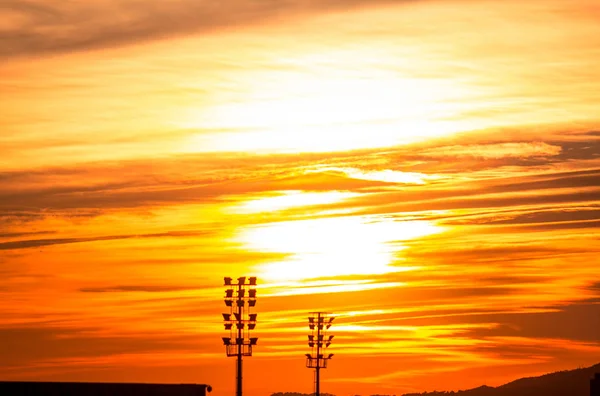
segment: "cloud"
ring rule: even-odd
[[[78,289],[84,293],[110,293],[133,292],[145,292],[152,293],[186,291],[198,290],[198,287],[183,286],[145,285],[114,285],[116,286],[94,287],[89,287]]]
[[[213,169],[203,169],[211,157],[194,162],[182,162],[180,170],[174,176],[170,168],[176,165],[170,160],[165,160],[161,172],[148,167],[150,163],[142,162],[116,168],[111,167],[63,169],[55,175],[52,169],[44,171],[0,173],[0,179],[6,180],[0,188],[0,216],[36,216],[36,211],[45,213],[67,211],[72,215],[78,215],[72,210],[77,209],[81,215],[94,214],[94,209],[99,211],[117,208],[141,208],[156,205],[194,203],[216,203],[227,197],[246,194],[266,193],[276,191],[297,191],[328,192],[332,190],[350,191],[387,186],[389,182],[374,180],[363,180],[350,177],[340,173],[328,172],[305,174],[300,165],[292,157],[290,163],[284,163],[275,171],[261,167],[261,163],[268,161],[270,157],[247,158],[247,162],[236,168],[235,161],[213,162]],[[248,163],[256,163],[256,168],[249,167]],[[188,178],[179,175],[196,175]],[[104,182],[95,182],[95,180],[109,180]]]
[[[219,29],[234,28],[258,23],[263,24],[273,20],[294,18],[302,15],[334,9],[363,6],[373,6],[373,2],[365,0],[333,0],[313,1],[309,0],[265,1],[227,0],[217,2],[188,0],[167,1],[113,0],[95,0],[64,3],[47,0],[4,0],[0,7],[3,17],[0,23],[0,56],[7,57],[95,49],[169,37],[195,32],[205,32]],[[379,0],[378,4],[399,2]]]
[[[0,242],[0,250],[12,250],[34,248],[56,245],[60,245],[78,243],[94,242],[116,240],[140,238],[153,238],[176,237],[205,236],[208,232],[204,230],[202,231],[179,231],[159,233],[147,234],[114,235],[79,238],[61,238],[47,239],[21,240],[5,242]]]
[[[12,232],[14,233],[8,232],[4,232],[0,233],[0,239],[5,238],[15,238],[27,236],[38,235],[52,234],[54,232],[50,231],[32,231],[28,232]]]
[[[563,257],[567,255],[578,256],[590,251],[582,247],[568,246],[548,246],[544,244],[528,241],[527,243],[501,244],[494,244],[479,246],[475,246],[466,248],[462,246],[449,246],[443,249],[433,250],[421,250],[418,246],[410,251],[408,254],[412,261],[418,262],[425,261],[434,263],[455,262],[487,263],[494,262],[500,262],[508,260],[514,260],[521,261],[542,258]],[[485,285],[491,282],[498,284],[500,280],[503,283],[510,284],[528,282],[538,282],[539,278],[530,276],[514,278],[503,276],[495,279],[494,275],[488,274],[478,278],[478,282],[483,282]]]
[[[597,330],[600,325],[600,304],[576,303],[562,306],[555,306],[554,312],[542,312],[523,315],[517,314],[483,315],[472,320],[476,321],[501,323],[504,325],[490,329],[476,329],[477,337],[503,337],[507,336],[533,338],[547,338],[593,342],[600,344],[600,335]]]
[[[355,153],[318,154],[308,156],[286,155],[228,155],[186,156],[148,161],[140,160],[117,163],[100,163],[70,167],[0,172],[0,223],[18,233],[20,225],[52,216],[72,218],[92,218],[120,209],[135,211],[186,204],[217,204],[261,198],[293,191],[327,195],[332,191],[353,195],[339,203],[316,202],[311,211],[351,210],[360,213],[386,214],[400,212],[455,224],[510,223],[510,218],[525,224],[525,217],[537,212],[547,212],[554,207],[575,205],[561,217],[565,220],[595,220],[594,213],[583,209],[578,215],[578,207],[587,206],[599,198],[595,189],[600,183],[600,164],[590,163],[585,170],[569,170],[572,162],[567,158],[560,162],[554,159],[539,163],[512,163],[507,177],[505,161],[488,170],[444,171],[438,176],[437,159],[432,163],[418,149],[400,147],[384,152],[373,150]],[[9,241],[4,248],[82,242],[76,239],[50,238],[46,240]],[[459,169],[465,164],[465,159],[459,156],[438,159]],[[299,199],[295,207],[287,210],[288,216],[308,214]],[[568,151],[575,155],[593,142],[594,137],[587,136],[580,146],[574,146]],[[525,205],[538,205],[538,209],[520,213],[513,211]],[[460,217],[455,213],[440,214],[440,211],[464,210]],[[413,163],[418,164],[419,172],[415,172]],[[361,157],[369,160],[360,165]]]
[[[598,169],[575,172],[529,173],[525,168],[519,177],[482,177],[480,181],[475,177],[466,177],[466,179],[431,185],[427,189],[419,188],[407,188],[397,191],[385,191],[349,199],[342,204],[346,207],[360,208],[357,213],[374,214],[404,212],[466,210],[484,210],[538,205],[542,208],[552,205],[588,205],[600,200],[600,191],[597,187],[600,180]]]
[[[30,326],[4,326],[0,331],[1,338],[5,341],[5,345],[0,352],[0,362],[2,362],[3,370],[8,370],[12,366],[26,365],[35,367],[35,364],[49,360],[67,358],[85,358],[134,353],[156,353],[167,350],[187,350],[193,345],[198,347],[198,341],[195,336],[182,334],[163,334],[150,332],[126,335],[115,335],[106,336],[99,328],[89,327],[74,328],[61,326],[56,324],[40,323]],[[61,361],[55,361],[57,366],[61,365]]]
[[[591,160],[600,158],[600,132],[591,131],[584,134],[579,135],[580,140],[563,142],[557,142],[561,147],[561,151],[557,159],[562,161],[569,160]]]
[[[309,173],[320,172],[329,172],[340,173],[349,178],[360,180],[365,180],[380,181],[386,183],[413,184],[422,185],[426,184],[426,180],[434,180],[439,178],[439,176],[413,172],[396,171],[387,169],[381,170],[371,170],[367,171],[354,168],[340,168],[333,167],[329,168],[321,168],[316,171],[309,171]]]
[[[441,147],[426,150],[420,153],[427,157],[439,158],[458,157],[469,157],[487,159],[494,159],[510,157],[524,158],[527,157],[540,157],[555,156],[561,153],[562,150],[560,146],[552,145],[541,142],[522,142],[520,143],[502,143],[469,145],[464,145]]]

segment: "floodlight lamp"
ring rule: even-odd
[[[248,303],[249,307],[254,307],[256,304],[256,300],[249,300]]]
[[[244,339],[242,338],[236,338],[236,345],[243,345],[243,343]]]
[[[331,342],[334,337],[334,335],[330,335],[328,341],[329,342]]]
[[[305,354],[305,355],[308,359],[312,359],[312,356],[309,354]]]
[[[329,320],[330,325],[331,324],[335,318],[336,317],[330,317]]]
[[[324,355],[322,354],[318,354],[318,359],[323,359],[324,357]]]
[[[222,337],[223,342],[225,346],[227,346],[231,345],[231,338],[226,337]]]
[[[240,313],[236,313],[238,312],[234,313],[235,320],[237,321],[241,321],[242,319]]]
[[[308,320],[309,318],[309,323],[314,323],[314,317],[309,317]]]
[[[323,324],[319,324],[318,326],[319,330],[323,330],[324,327]]]
[[[318,335],[318,339],[319,341],[323,341],[323,335]]]
[[[254,323],[250,323],[252,324],[248,324],[248,329],[250,330],[254,330],[256,328],[256,324]]]
[[[238,281],[240,285],[244,285],[245,283],[246,277],[240,277],[239,276]]]
[[[314,347],[314,342],[309,342],[308,345],[311,349],[312,348]]]
[[[236,324],[237,328],[238,329],[243,329],[244,327],[244,323],[238,323]]]
[[[231,307],[233,305],[233,301],[231,300],[224,300],[226,305],[226,306]]]
[[[232,323],[226,323],[224,324],[225,330],[231,330],[233,325]]]
[[[252,289],[248,291],[249,297],[250,298],[256,298],[256,289]]]
[[[314,336],[312,335],[308,335],[308,339],[311,341],[315,340],[314,339]]]
[[[326,328],[327,330],[332,326],[330,322],[329,324],[327,324]]]
[[[244,305],[244,300],[240,299],[238,299],[237,302],[237,306],[239,307],[243,307]]]
[[[249,320],[255,322],[257,319],[257,314],[255,313],[251,314],[249,314]]]
[[[331,342],[328,342],[324,345],[327,347],[329,347],[331,344]]]
[[[227,289],[226,292],[226,297],[228,298],[232,298],[233,296],[233,289]]]
[[[309,324],[309,328],[312,330],[316,329],[315,328],[315,325],[313,324]]]
[[[319,323],[321,323],[325,320],[324,319],[323,317],[319,317],[318,320]]]
[[[258,338],[256,337],[252,337],[254,338],[250,338],[250,345],[254,346],[257,345]]]
[[[249,280],[249,285],[254,286],[256,286],[257,282],[257,277],[250,277]]]
[[[238,290],[238,297],[242,297],[242,299],[245,295],[245,289],[240,289],[242,290]]]
[[[232,285],[232,278],[230,277],[225,277],[224,280],[224,284],[225,286],[229,286]]]
[[[327,359],[331,359],[334,355],[335,354],[329,354],[327,358]]]
[[[317,346],[320,348],[324,347],[323,346],[323,343],[319,342],[318,344],[317,342]]]
[[[223,319],[226,321],[230,321],[231,319],[231,314],[225,313],[221,314],[223,315]]]

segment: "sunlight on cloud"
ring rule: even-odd
[[[421,154],[435,158],[460,157],[470,157],[488,159],[494,159],[510,157],[541,157],[559,155],[562,147],[541,142],[529,142],[527,143],[505,143],[489,144],[459,145],[442,147],[426,150]]]
[[[441,232],[442,228],[429,221],[395,221],[391,219],[361,216],[292,221],[266,224],[246,229],[238,236],[239,240],[246,245],[249,250],[290,254],[288,260],[265,264],[261,269],[265,278],[272,280],[292,280],[349,275],[381,274],[399,271],[403,269],[392,266],[395,260],[395,254],[404,248],[393,242],[411,240]]]
[[[274,128],[244,130],[240,127],[238,132],[223,132],[216,134],[194,134],[192,130],[188,130],[189,136],[177,151],[184,153],[207,152],[247,152],[270,153],[309,153],[335,152],[390,147],[423,141],[433,137],[451,134],[464,130],[469,130],[475,127],[466,121],[456,122],[433,120],[405,120],[403,121],[390,121],[373,124],[367,122],[350,124],[306,125],[299,125]],[[231,129],[228,126],[214,128]],[[364,133],[367,128],[370,133]],[[235,118],[235,114],[228,117]]]
[[[273,292],[265,295],[277,296],[280,297],[285,296],[306,295],[355,292],[374,290],[397,288],[406,286],[406,282],[380,282],[376,283],[368,282],[336,281],[336,285],[320,285],[314,282],[308,282],[304,281],[300,285],[299,283],[293,284],[289,282],[270,286]],[[419,267],[407,267],[403,268],[399,268],[398,272],[404,272],[417,269]]]
[[[330,171],[341,172],[345,174],[350,178],[357,179],[375,181],[379,181],[391,183],[414,184],[422,185],[426,184],[426,180],[432,180],[439,179],[441,176],[429,175],[421,173],[397,171],[388,169],[376,171],[366,171],[355,168],[325,167],[313,172],[323,172]],[[314,171],[309,171],[310,173]]]
[[[287,191],[281,195],[264,197],[245,201],[234,207],[232,212],[246,214],[279,211],[292,208],[336,203],[348,198],[359,196],[361,194],[346,192],[331,191],[329,192],[316,192],[312,193],[300,191]]]

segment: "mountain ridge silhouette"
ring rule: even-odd
[[[590,381],[595,374],[600,372],[600,363],[589,367],[567,370],[544,374],[536,377],[526,377],[518,379],[497,387],[483,386],[471,389],[458,391],[439,391],[419,393],[409,393],[401,396],[445,396],[449,395],[466,396],[589,396],[590,388]]]

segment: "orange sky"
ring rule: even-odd
[[[0,272],[4,279],[0,288],[0,379],[186,382],[211,383],[215,396],[233,393],[235,368],[222,347],[222,276],[259,276],[259,347],[245,365],[245,393],[251,396],[281,391],[312,392],[312,372],[304,368],[307,312],[319,310],[336,312],[334,358],[323,377],[322,391],[344,395],[447,390],[502,383],[516,378],[596,363],[600,360],[600,68],[600,5],[595,0],[459,1],[309,0],[221,1],[5,0],[0,7]]]

